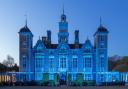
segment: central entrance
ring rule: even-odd
[[[67,62],[67,57],[64,55],[60,55],[59,60],[59,84],[62,85],[66,85],[67,83],[67,65],[68,67]]]
[[[67,83],[66,84],[67,78],[67,73],[65,71],[64,73],[60,73],[59,78],[60,85],[66,85]]]

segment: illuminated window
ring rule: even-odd
[[[86,68],[87,67],[91,67],[91,58],[87,57],[85,57],[84,60],[84,67]]]
[[[54,74],[49,74],[49,80],[54,80]]]
[[[36,66],[37,68],[41,68],[43,63],[42,64],[42,60],[43,59],[39,58],[37,59],[36,60]]]
[[[72,74],[72,80],[76,80],[76,74]]]
[[[60,68],[66,68],[66,58],[60,58]]]
[[[50,71],[53,71],[54,67],[54,59],[55,58],[51,57],[49,59],[49,67]]]
[[[27,59],[26,55],[23,55],[22,58],[23,64],[23,68],[26,68],[26,59]]]
[[[77,68],[77,58],[73,58],[73,60],[72,64],[73,62],[72,66],[73,68]]]
[[[44,57],[42,53],[36,53],[35,56],[35,60],[36,68],[42,68],[44,64]]]
[[[23,63],[23,68],[26,68],[26,63]]]
[[[84,80],[92,80],[92,78],[91,74],[84,74]]]
[[[105,59],[104,61],[104,56],[100,56],[101,63],[101,67],[104,67],[104,63]]]

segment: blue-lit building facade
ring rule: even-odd
[[[60,19],[58,33],[58,43],[56,44],[52,43],[51,39],[52,35],[52,33],[49,29],[47,32],[47,36],[43,36],[38,39],[36,43],[36,44],[33,45],[33,34],[26,24],[23,28],[20,29],[19,34],[19,67],[20,69],[18,73],[16,73],[17,79],[19,81],[35,81],[43,83],[46,82],[51,82],[55,84],[59,84],[62,82],[66,84],[74,84],[83,85],[83,83],[87,83],[89,82],[94,83],[97,85],[99,85],[104,82],[109,82],[122,81],[127,82],[128,80],[128,73],[110,72],[108,70],[108,36],[109,32],[101,23],[94,33],[94,43],[91,43],[91,42],[88,37],[85,36],[85,42],[83,43],[79,42],[79,30],[75,30],[74,33],[74,43],[70,45],[69,41],[68,22],[65,13],[63,12]]]

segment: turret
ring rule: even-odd
[[[107,72],[108,70],[108,49],[107,51],[108,47],[108,30],[101,24],[101,20],[100,22],[100,25],[94,35],[94,46],[96,50],[96,63],[97,61],[96,66],[96,71],[101,72]]]
[[[30,72],[32,68],[31,67],[32,57],[32,53],[33,39],[33,35],[31,31],[30,30],[27,25],[27,20],[26,23],[24,27],[20,29],[19,34],[19,60],[20,58],[19,63],[19,68],[20,66],[19,71],[22,72]]]
[[[79,30],[75,30],[74,35],[75,33],[75,42],[73,43],[78,44],[79,44]]]
[[[66,15],[64,13],[64,8],[63,10],[63,14],[61,15],[61,19],[59,23],[59,28],[58,39],[58,43],[68,43],[68,39],[69,35],[68,30],[68,22],[66,20]]]

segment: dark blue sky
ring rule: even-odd
[[[110,56],[117,54],[122,56],[124,55],[128,55],[128,0],[0,0],[0,61],[1,61],[6,58],[6,55],[9,54],[14,57],[17,61],[16,61],[17,63],[19,58],[18,41],[18,31],[24,26],[25,22],[25,16],[23,15],[27,14],[28,20],[28,26],[31,30],[34,35],[34,45],[37,40],[38,40],[39,36],[47,35],[46,34],[46,30],[51,29],[52,33],[52,41],[53,43],[57,43],[58,37],[57,39],[58,27],[58,23],[60,20],[60,16],[62,13],[62,7],[64,3],[65,9],[65,14],[67,15],[67,19],[69,23],[69,32],[70,34],[69,39],[70,43],[74,43],[74,30],[79,29],[80,31],[80,42],[84,43],[87,36],[88,36],[92,43],[93,45],[94,38],[93,40],[93,35],[95,31],[96,31],[98,27],[100,22],[99,18],[102,17],[102,22],[105,27],[109,30],[109,41],[108,47],[109,47],[108,51]]]

